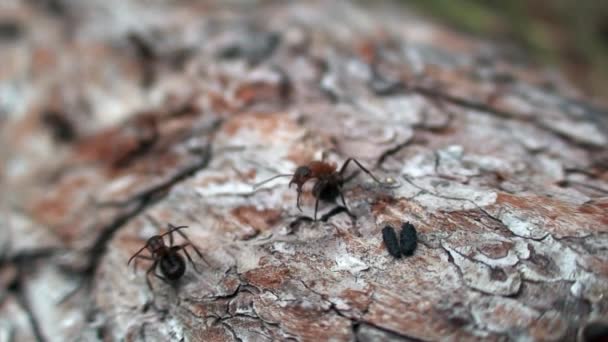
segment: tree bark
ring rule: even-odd
[[[461,35],[394,5],[364,5],[347,2],[269,2],[223,5],[181,1],[56,1],[0,4],[3,20],[14,22],[17,34],[3,40],[0,92],[3,174],[0,286],[0,341],[152,340],[159,341],[297,341],[582,340],[595,327],[608,329],[608,115],[556,74],[526,63],[525,58],[498,44]],[[312,216],[315,200],[307,186],[302,197],[303,214],[296,207],[296,192],[283,177],[254,190],[253,184],[321,158],[339,164],[354,157],[390,187],[376,182],[352,165],[353,179],[345,184],[344,193],[351,216],[343,212],[316,222],[298,219],[301,215]],[[172,286],[152,276],[152,291],[146,285],[147,262],[141,261],[136,272],[126,262],[153,235],[166,231],[167,223],[189,226],[184,230],[205,258],[193,257],[200,274],[188,263],[185,275]],[[412,257],[393,258],[383,245],[381,230],[388,225],[398,228],[407,221],[417,228],[418,246]],[[320,217],[337,205],[321,202]]]

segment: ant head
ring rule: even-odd
[[[296,169],[296,170],[289,184],[289,188],[293,184],[297,185],[298,189],[301,189],[305,182],[312,178],[312,171],[310,167],[306,166],[301,166]]]
[[[165,245],[164,241],[160,235],[149,237],[146,247],[152,254],[154,254],[164,247]]]

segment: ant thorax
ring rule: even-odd
[[[329,162],[317,161],[313,161],[308,165],[311,170],[314,176],[320,178],[324,176],[325,175],[329,175],[335,173],[336,173],[337,168],[337,164]]]
[[[166,247],[162,237],[158,236],[153,236],[148,240],[147,244],[147,248],[150,252],[150,253],[154,255],[158,255],[162,253],[162,252]]]

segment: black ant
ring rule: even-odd
[[[295,183],[297,187],[297,207],[301,212],[300,201],[303,186],[306,182],[312,179],[316,179],[312,191],[313,196],[316,198],[314,216],[314,221],[317,221],[317,213],[320,200],[330,202],[334,202],[339,195],[346,211],[350,213],[347,207],[343,193],[343,185],[353,177],[345,178],[344,175],[347,167],[352,160],[359,168],[370,176],[375,181],[380,184],[386,184],[379,180],[357,160],[353,158],[348,158],[337,172],[337,164],[323,161],[312,161],[307,165],[298,167],[293,174],[279,174],[254,185],[254,189],[274,179],[281,177],[293,177],[289,183],[289,187]]]
[[[153,264],[149,267],[146,273],[146,281],[150,290],[153,290],[149,275],[152,274],[166,283],[171,284],[183,276],[185,272],[186,266],[184,259],[178,252],[183,251],[185,255],[195,270],[200,273],[187,250],[186,247],[190,246],[204,262],[202,254],[197,247],[193,245],[185,234],[179,230],[188,226],[174,226],[169,223],[169,230],[161,235],[156,235],[149,238],[144,246],[129,259],[128,266],[134,258],[139,258],[147,260],[152,260]],[[174,246],[173,232],[180,234],[187,242],[180,245]],[[169,235],[170,244],[167,247],[162,237]],[[150,252],[151,256],[139,255],[145,248]],[[155,270],[159,265],[162,275],[158,274]],[[137,262],[134,266],[136,269]]]

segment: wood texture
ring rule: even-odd
[[[593,321],[608,324],[608,115],[554,73],[525,63],[525,59],[497,44],[457,34],[400,7],[332,2],[270,2],[223,5],[183,1],[57,1],[7,2],[0,5],[1,21],[12,20],[24,29],[0,48],[0,108],[3,172],[0,286],[0,341],[92,341],[370,341],[507,340],[570,341],[582,338],[584,327]],[[345,198],[354,218],[342,212],[322,222],[297,221],[296,190],[287,188],[288,178],[278,179],[254,191],[253,184],[324,156],[339,165],[348,157],[357,158],[379,178],[399,186],[380,186],[361,171],[345,186]],[[174,288],[153,277],[154,292],[146,287],[144,261],[135,273],[126,262],[151,236],[164,231],[169,223],[189,226],[186,233],[203,252],[208,265],[194,257],[201,274],[190,268]],[[410,221],[419,232],[415,255],[395,260],[383,246],[381,229]],[[304,214],[312,217],[314,201],[309,188],[303,195]],[[322,202],[321,216],[335,206]]]

